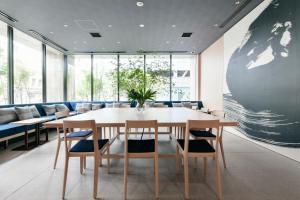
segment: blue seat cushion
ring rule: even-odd
[[[211,131],[201,130],[190,130],[190,133],[195,137],[210,137],[214,138],[216,137]]]
[[[128,140],[128,153],[144,153],[155,152],[155,140],[153,139],[148,139],[146,140]]]
[[[94,141],[92,140],[81,140],[75,144],[70,150],[70,152],[94,152]],[[101,139],[103,140],[98,140],[98,148],[100,149],[104,148],[102,147],[107,144],[109,140],[107,139]]]
[[[20,125],[16,125],[9,123],[7,124],[1,124],[0,127],[0,138],[3,138],[13,135],[23,132],[26,130],[26,126]],[[29,129],[31,128],[30,126]]]
[[[92,134],[92,130],[84,130],[82,131],[72,132],[67,135],[66,137],[69,138],[84,137],[86,137]]]
[[[194,153],[211,153],[215,152],[215,149],[205,140],[189,140],[189,152]],[[180,145],[183,150],[184,150],[184,144],[185,140],[183,139],[177,139],[178,144]]]

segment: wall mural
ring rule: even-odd
[[[223,99],[224,97],[224,109],[228,115],[228,117],[240,121],[239,131],[251,138],[276,145],[292,147],[300,147],[300,48],[299,31],[300,15],[297,11],[300,3],[295,0],[265,0],[255,9],[226,33],[224,34],[225,70]]]

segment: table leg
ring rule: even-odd
[[[36,132],[35,130],[36,134],[36,144],[39,145],[40,144],[39,131],[39,125],[37,122],[36,127]]]
[[[24,141],[25,149],[28,150],[28,130],[26,125],[26,127],[24,137]]]

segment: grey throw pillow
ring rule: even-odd
[[[35,105],[31,105],[33,106],[28,106],[28,107],[31,111],[34,118],[38,118],[41,117],[40,114]]]
[[[113,103],[113,108],[120,108],[121,104],[122,103]]]
[[[0,124],[3,124],[15,121],[19,120],[18,119],[16,112],[14,107],[9,107],[11,108],[0,108]]]
[[[32,119],[33,117],[33,115],[31,109],[27,106],[23,107],[15,107],[15,110],[19,120],[21,120]]]
[[[57,112],[61,112],[70,111],[68,107],[64,104],[57,104],[55,105]]]
[[[92,110],[92,106],[91,103],[82,103],[82,108],[86,109],[85,110],[85,111],[89,111]]]
[[[101,109],[101,104],[92,104],[92,110],[97,110]]]
[[[111,103],[106,103],[105,106],[107,108],[113,108],[113,104]]]
[[[181,103],[172,103],[172,106],[175,107],[183,107],[183,104]]]
[[[184,102],[182,103],[184,107],[188,108],[192,108],[191,102]]]
[[[47,116],[54,115],[56,111],[56,109],[55,105],[44,105],[42,106]]]

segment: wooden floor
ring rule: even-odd
[[[227,200],[300,200],[300,163],[296,162],[250,142],[225,132],[224,139],[224,144],[228,169],[222,171],[223,197]],[[52,141],[28,152],[23,152],[1,151],[0,156],[0,199],[29,200],[37,200],[46,199],[53,200],[61,198],[63,171],[63,153],[60,155],[57,169],[53,170],[53,163],[56,145],[56,141]],[[150,160],[145,159],[143,160],[131,160],[129,164],[128,195],[128,199],[154,199],[154,187],[153,164]],[[73,158],[70,163],[67,186],[66,199],[92,199],[93,164],[93,160],[88,159],[87,164],[87,170],[84,175],[80,175],[79,168],[79,159]],[[159,159],[160,189],[160,199],[183,199],[183,168],[178,176],[175,175],[175,160],[171,158]],[[113,160],[111,163],[111,174],[107,174],[104,160],[104,167],[101,167],[98,189],[98,197],[102,199],[110,199],[115,200],[122,199],[123,177],[123,160]],[[200,161],[196,170],[191,159],[190,166],[190,187],[191,199],[204,200],[215,199],[215,176],[213,166],[213,160],[208,161],[210,168],[205,182],[202,171],[202,161]],[[159,146],[161,152],[173,152],[175,145],[166,138],[162,138]],[[117,141],[112,148],[112,152],[122,152],[123,148],[123,141]]]

